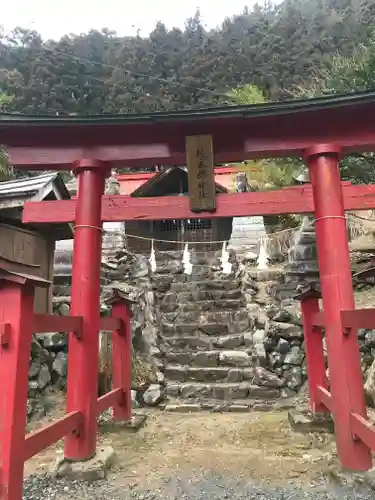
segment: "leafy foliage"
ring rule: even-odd
[[[184,29],[168,29],[160,21],[148,37],[121,37],[109,30],[93,31],[83,35],[66,35],[58,41],[43,40],[38,32],[17,27],[10,35],[0,35],[0,109],[23,113],[61,115],[146,112],[238,103],[261,103],[270,100],[281,100],[292,96],[307,97],[330,93],[373,88],[375,79],[375,37],[372,32],[375,21],[375,0],[284,0],[277,5],[267,2],[263,5],[255,4],[252,9],[247,8],[240,14],[224,20],[221,26],[212,30],[205,30],[198,10],[187,22]],[[259,185],[276,187],[290,184],[292,172],[301,164],[293,160],[250,163],[248,168],[261,165],[257,181]],[[371,182],[375,180],[375,160],[371,154],[346,158],[342,166],[343,177],[354,181]]]
[[[267,102],[263,92],[261,89],[254,85],[246,84],[246,85],[238,87],[232,90],[228,93],[228,97],[236,104],[261,104]]]
[[[312,3],[307,0],[285,0],[277,6],[267,2],[263,7],[257,4],[240,14],[227,19],[217,29],[205,30],[198,11],[187,21],[184,30],[175,28],[168,30],[163,23],[158,23],[150,36],[120,37],[108,30],[98,31],[93,30],[85,35],[66,35],[58,41],[45,40],[35,31],[17,28],[8,36],[0,37],[0,88],[11,97],[10,109],[17,112],[45,114],[72,114],[125,113],[198,107],[229,102],[228,90],[246,85],[248,91],[259,87],[267,99],[277,100],[290,97],[290,89],[312,80],[338,50],[344,56],[350,56],[357,47],[366,42],[375,20],[375,0],[317,0]]]
[[[321,71],[314,75],[314,76],[306,86],[299,86],[293,94],[297,97],[312,97],[330,94],[370,90],[374,88],[375,76],[375,33],[371,33],[365,44],[358,46],[349,57],[341,54],[336,54]],[[364,153],[345,157],[341,164],[341,175],[344,180],[349,180],[355,183],[366,183],[375,182],[375,155],[372,153]]]
[[[277,189],[293,184],[293,175],[300,166],[294,159],[281,160],[270,160],[246,161],[238,166],[240,171],[246,172],[252,189],[259,190]],[[229,92],[229,96],[237,104],[259,104],[267,102],[262,90],[255,86],[247,84],[242,87],[238,87]],[[264,217],[265,227],[271,232],[279,231],[287,228],[299,226],[299,218],[288,214],[279,216],[268,216]]]

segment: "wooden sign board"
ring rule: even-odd
[[[214,168],[213,151],[212,136],[207,135],[186,136],[186,152],[188,172],[190,210],[194,212],[212,211],[216,211],[216,196]]]

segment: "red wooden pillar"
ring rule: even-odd
[[[354,412],[362,416],[366,416],[366,410],[360,364],[359,349],[356,332],[352,330],[350,335],[345,335],[341,317],[341,310],[353,310],[355,306],[354,301],[346,225],[340,181],[339,164],[340,149],[332,145],[321,145],[310,149],[306,153],[309,165],[315,208],[315,225],[325,325],[333,416],[334,418],[338,454],[343,467],[352,470],[366,470],[372,467],[371,450],[362,442],[353,438],[349,413]]]
[[[301,300],[301,307],[304,332],[304,337],[308,377],[309,401],[312,412],[326,412],[328,411],[320,401],[317,394],[317,387],[327,388],[326,374],[323,345],[323,339],[321,331],[314,329],[312,321],[313,315],[319,312],[319,305],[318,298],[310,295]]]
[[[67,394],[67,412],[80,411],[83,415],[83,425],[79,432],[67,436],[65,443],[65,458],[73,460],[84,460],[94,456],[96,449],[97,419],[96,409],[98,386],[99,329],[100,307],[100,274],[102,233],[101,210],[101,201],[104,190],[106,171],[100,163],[92,160],[82,160],[75,166],[79,185],[76,208],[72,279],[71,314],[83,317],[82,333],[79,339],[71,332],[69,340],[69,356]]]
[[[25,432],[27,409],[28,383],[29,365],[34,309],[34,286],[49,285],[49,282],[32,277],[26,277],[18,274],[0,270],[0,381],[1,385],[0,394],[0,499],[5,500],[22,500],[22,491],[24,460]]]
[[[118,388],[122,390],[121,396],[116,404],[113,408],[113,418],[117,421],[130,421],[132,412],[131,403],[132,364],[132,348],[131,325],[131,319],[130,302],[123,298],[119,298],[113,303],[112,310],[112,316],[120,318],[122,320],[120,329],[113,331],[112,336],[112,389]]]

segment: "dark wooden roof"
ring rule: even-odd
[[[24,200],[25,198],[29,199],[37,197],[42,198],[37,201],[41,201],[52,192],[54,188],[58,190],[61,199],[69,199],[70,197],[68,190],[60,175],[57,173],[49,173],[36,176],[17,179],[15,179],[8,181],[0,182],[0,207],[6,200],[15,199]]]
[[[157,174],[144,183],[131,193],[131,197],[142,197],[155,196],[184,194],[188,193],[188,176],[186,167],[171,167]],[[222,193],[227,193],[228,191],[225,187],[218,183],[215,183],[217,194]]]
[[[22,223],[22,212],[25,201],[64,200],[70,199],[70,195],[60,174],[56,173],[48,173],[36,176],[10,180],[11,181],[0,182],[0,221],[5,222],[29,229],[35,229],[55,240],[72,238],[73,234],[72,227],[68,223],[60,224],[41,224],[31,225]]]

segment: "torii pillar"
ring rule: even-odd
[[[366,409],[361,370],[359,349],[356,330],[345,332],[340,311],[355,309],[345,213],[340,180],[339,161],[341,150],[336,145],[322,144],[311,148],[305,152],[310,174],[314,200],[316,237],[322,296],[329,371],[329,377],[332,400],[332,411],[334,420],[338,454],[344,468],[351,470],[369,470],[372,465],[370,448],[361,441],[354,439],[351,424],[351,412],[366,417]]]

